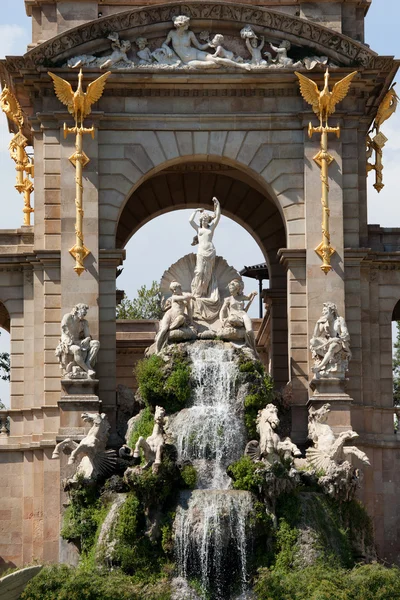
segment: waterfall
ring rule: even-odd
[[[226,472],[227,466],[241,457],[247,440],[243,419],[243,407],[236,394],[237,365],[234,359],[234,350],[230,345],[219,342],[198,342],[189,346],[188,351],[191,360],[193,389],[191,406],[173,416],[169,425],[181,462],[190,461],[196,468],[198,475],[197,489],[183,496],[177,511],[175,522],[175,547],[179,576],[189,579],[193,577],[200,578],[203,589],[209,592],[215,600],[231,598],[239,591],[246,597],[248,560],[248,541],[250,537],[250,518],[252,510],[252,495],[248,492],[229,489],[231,481]]]
[[[252,509],[252,495],[247,492],[231,490],[195,490],[191,495],[187,505],[178,507],[175,524],[176,552],[178,563],[181,571],[180,575],[186,578],[191,574],[196,573],[200,574],[202,587],[206,590],[212,591],[214,600],[227,598],[227,592],[235,577],[239,582],[241,592],[245,592],[247,584],[247,547],[249,536],[249,519]]]
[[[238,372],[237,366],[233,360],[233,349],[225,344],[214,344],[207,346],[203,341],[190,346],[188,351],[191,359],[193,384],[192,405],[175,416],[170,428],[173,432],[179,460],[192,462],[198,471],[198,487],[202,489],[227,489],[231,482],[226,473],[227,466],[238,459],[243,453],[246,441],[242,412],[243,407],[239,405],[235,393],[235,385]]]

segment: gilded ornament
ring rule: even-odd
[[[85,269],[83,262],[90,252],[84,244],[83,227],[83,191],[82,170],[88,164],[89,159],[83,150],[83,134],[91,134],[94,139],[95,127],[85,128],[83,124],[84,118],[90,114],[92,105],[101,98],[105,87],[106,81],[111,72],[107,72],[88,85],[86,93],[82,89],[83,74],[81,69],[78,76],[78,87],[74,93],[70,83],[50,72],[48,73],[53,80],[56,95],[59,100],[67,106],[69,112],[73,115],[75,122],[75,127],[68,127],[64,122],[64,138],[71,133],[75,133],[75,153],[68,158],[76,170],[75,180],[76,184],[76,218],[75,231],[76,239],[75,244],[69,251],[75,260],[74,269],[79,276]]]
[[[394,89],[395,84],[393,84],[383,99],[379,107],[373,126],[367,135],[366,143],[367,149],[367,175],[371,170],[375,170],[375,181],[374,188],[379,192],[384,188],[383,179],[383,148],[388,140],[380,130],[381,125],[392,116],[396,110],[398,105],[399,99]],[[375,163],[368,162],[372,155],[375,151]],[[376,134],[372,139],[371,134],[375,129]]]
[[[7,86],[5,86],[0,96],[0,107],[10,121],[11,120],[18,127],[18,131],[11,140],[9,145],[10,155],[16,164],[16,182],[15,187],[19,193],[24,195],[24,206],[23,210],[24,216],[23,226],[31,226],[30,214],[35,211],[31,206],[31,194],[34,188],[32,180],[34,173],[34,167],[32,159],[29,157],[25,149],[28,144],[27,138],[23,135],[22,130],[25,120],[19,103],[17,99]]]
[[[325,84],[321,91],[315,82],[300,73],[294,72],[299,79],[301,95],[311,106],[320,121],[319,127],[314,127],[310,121],[308,132],[310,138],[316,133],[321,133],[321,144],[320,151],[314,156],[314,160],[321,169],[321,177],[322,191],[321,202],[323,210],[322,225],[322,242],[314,249],[323,261],[321,268],[326,275],[331,269],[331,256],[335,253],[335,249],[331,246],[329,223],[330,212],[329,205],[329,188],[328,169],[334,159],[328,150],[328,133],[334,133],[340,138],[340,127],[329,127],[328,122],[329,118],[335,111],[337,104],[347,96],[351,83],[358,71],[351,73],[334,85],[331,92],[329,88],[329,69],[327,69],[324,76]]]

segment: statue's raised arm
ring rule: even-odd
[[[220,220],[221,215],[221,211],[220,204],[217,198],[215,196],[213,199],[214,208],[214,212],[215,216],[213,220],[210,225],[210,229],[214,232],[214,231],[218,224]]]

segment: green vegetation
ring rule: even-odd
[[[174,348],[167,362],[160,356],[154,355],[138,362],[135,370],[135,374],[137,379],[139,392],[146,405],[153,408],[158,405],[163,406],[168,413],[176,412],[184,408],[190,397],[191,392],[190,381],[190,367],[188,361],[181,351]]]
[[[70,490],[70,503],[64,514],[63,525],[61,531],[61,536],[68,541],[74,542],[80,550],[83,555],[87,555],[90,551],[94,544],[97,532],[107,513],[107,507],[106,502],[101,501],[97,487],[93,485],[89,486],[80,482],[76,489]]]
[[[265,466],[262,462],[258,463],[253,462],[249,457],[243,455],[239,460],[228,467],[227,472],[233,481],[233,488],[235,489],[249,491],[260,496],[261,490],[265,483]]]
[[[285,572],[260,568],[255,587],[257,600],[396,600],[400,600],[400,568],[387,568],[377,564],[359,566],[349,571],[322,564],[317,565],[299,570],[289,570]]]
[[[170,586],[167,579],[162,579],[156,582],[139,583],[119,570],[109,571],[102,571],[98,569],[88,570],[80,568],[75,569],[64,565],[48,565],[36,577],[31,580],[22,595],[20,600],[149,600],[170,600],[171,596]]]
[[[181,472],[181,476],[183,481],[185,485],[188,489],[195,489],[197,482],[197,473],[195,467],[191,465],[186,465],[182,468]]]
[[[145,439],[151,435],[154,425],[154,416],[150,408],[146,407],[139,413],[139,417],[134,426],[132,432],[131,436],[129,440],[129,446],[134,449],[136,443],[141,436],[145,438]]]
[[[161,305],[161,292],[159,284],[154,280],[150,288],[147,288],[144,284],[137,292],[137,298],[130,300],[125,296],[122,301],[117,307],[116,318],[119,319],[161,319],[163,315],[163,311]]]
[[[265,371],[264,367],[260,361],[248,360],[243,353],[239,357],[239,373],[241,374],[240,381],[249,384],[249,392],[244,401],[244,416],[245,424],[248,436],[248,439],[257,439],[256,422],[258,412],[275,399],[274,386],[273,380]]]

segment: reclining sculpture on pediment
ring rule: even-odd
[[[63,318],[61,322],[61,336],[60,341],[55,351],[56,356],[59,360],[62,371],[63,378],[73,380],[78,379],[94,379],[95,375],[94,367],[96,363],[97,356],[100,346],[100,342],[92,338],[90,334],[88,321],[85,318],[89,308],[86,304],[79,303],[68,313]]]
[[[131,42],[127,40],[120,40],[117,32],[109,33],[108,38],[111,42],[111,53],[98,57],[94,55],[79,55],[68,60],[67,67],[74,68],[87,67],[105,69],[145,69],[156,70],[160,69],[185,70],[212,70],[224,68],[231,68],[244,71],[288,68],[309,70],[317,66],[326,66],[335,67],[326,56],[319,57],[314,55],[298,60],[291,58],[288,54],[293,45],[287,40],[280,41],[279,45],[271,41],[266,41],[264,36],[258,37],[250,25],[245,25],[240,32],[240,38],[244,41],[243,54],[248,53],[248,57],[238,55],[236,40],[233,44],[235,51],[225,47],[228,40],[220,33],[211,35],[209,31],[203,31],[197,36],[190,29],[190,16],[178,15],[172,18],[174,28],[169,31],[164,41],[154,40],[150,43],[154,49],[150,48],[149,38],[143,35],[134,40],[137,47],[136,60],[131,59],[128,54],[131,50]]]

